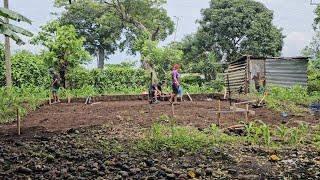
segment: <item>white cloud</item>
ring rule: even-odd
[[[310,41],[312,37],[313,33],[305,32],[290,32],[285,39],[285,43],[283,51],[283,55],[286,56],[297,56],[301,55],[301,51]]]

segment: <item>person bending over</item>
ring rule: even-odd
[[[158,96],[159,98],[162,94],[162,87],[165,83],[165,81],[163,81],[160,83],[151,85],[150,90],[150,94],[151,92],[152,99],[151,103],[157,103],[159,102],[158,100]]]

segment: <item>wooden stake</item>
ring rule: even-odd
[[[187,92],[186,91],[187,96],[188,96],[190,101],[193,101],[189,93]]]
[[[19,110],[19,108],[17,108],[17,132],[19,136],[21,133],[20,119]]]
[[[49,105],[53,104],[52,103],[51,100],[51,96],[49,94]]]
[[[220,124],[221,112],[220,114],[221,108],[221,100],[219,100],[218,103],[218,125],[220,128]]]
[[[71,98],[69,94],[68,96],[68,102],[70,105],[71,102]]]
[[[236,111],[236,106],[234,102],[233,105],[233,121],[235,121],[236,117],[236,113],[235,115]]]
[[[245,116],[246,120],[246,124],[248,122],[249,114],[249,104],[246,104],[246,118]]]
[[[174,102],[172,104],[172,115],[174,118],[175,115]]]
[[[222,99],[226,99],[227,97],[227,89],[228,88],[224,87],[224,98]]]

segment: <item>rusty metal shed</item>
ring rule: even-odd
[[[277,85],[285,87],[290,87],[297,84],[303,86],[307,85],[307,75],[308,57],[265,57],[251,56],[247,55],[242,57],[235,61],[230,63],[225,73],[226,85],[229,78],[230,90],[233,91],[238,91],[241,89],[246,93],[250,91],[250,86],[254,85],[253,77],[258,74],[265,79],[265,85]]]

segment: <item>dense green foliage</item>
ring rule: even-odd
[[[33,54],[27,51],[22,51],[18,52],[12,56],[12,71],[13,85],[17,87],[32,85],[37,86],[42,86],[45,84],[49,85],[49,75],[47,71],[47,69],[43,60],[40,56]],[[0,72],[1,76],[0,81],[0,86],[5,86],[5,71],[3,63],[5,62],[1,61],[0,62]]]
[[[289,148],[296,148],[307,144],[320,149],[319,142],[320,142],[319,137],[320,126],[316,127],[312,127],[306,124],[301,124],[297,127],[291,128],[285,125],[281,125],[274,128],[260,121],[250,122],[245,128],[244,136],[240,136],[224,133],[220,128],[215,125],[201,131],[195,128],[179,126],[167,117],[161,116],[158,123],[153,125],[146,139],[140,140],[134,147],[139,151],[151,153],[162,151],[167,151],[175,153],[181,153],[181,151],[185,151],[195,153],[199,151],[205,151],[211,147],[224,146],[237,142],[238,144],[243,143],[254,145],[259,145],[259,147],[264,147],[268,149]],[[160,121],[164,120],[171,121],[171,126]]]
[[[282,35],[281,30],[274,26],[272,22],[273,18],[273,12],[265,7],[262,3],[251,0],[211,0],[209,8],[202,10],[202,19],[199,21],[200,27],[197,33],[193,36],[187,38],[186,41],[195,41],[195,43],[188,43],[190,47],[187,46],[188,49],[192,49],[191,53],[195,55],[199,55],[206,51],[215,53],[220,60],[226,54],[228,62],[234,60],[242,54],[252,54],[258,56],[279,56],[282,49],[284,36]]]
[[[138,89],[142,87],[147,87],[147,77],[145,76],[145,72],[141,69],[135,69],[132,67],[118,66],[114,66],[110,65],[102,70],[98,69],[92,70],[87,70],[83,68],[77,68],[69,72],[68,78],[70,81],[70,86],[75,89],[80,88],[84,86],[91,86],[95,87],[99,91],[104,93],[112,90],[119,91],[130,88],[133,89]]]
[[[73,25],[79,35],[85,38],[84,46],[87,51],[92,55],[96,55],[98,50],[98,60],[99,68],[103,68],[104,64],[105,57],[108,55],[113,54],[118,47],[117,41],[119,41],[121,37],[123,26],[123,24],[116,14],[102,3],[89,0],[81,0],[69,6],[66,6],[66,11],[62,13],[62,15],[59,20],[63,25]]]
[[[110,0],[102,2],[101,1],[81,0],[76,1],[70,4],[64,2],[66,1],[56,0],[56,4],[59,6],[65,6],[66,10],[60,19],[63,24],[71,24],[75,26],[79,35],[80,35],[86,38],[85,47],[92,54],[98,52],[99,68],[103,68],[105,55],[112,54],[119,48],[121,50],[128,50],[129,53],[134,54],[143,51],[135,45],[137,40],[147,34],[148,34],[147,40],[156,41],[165,39],[169,35],[173,33],[173,27],[174,25],[163,6],[167,2],[163,0],[126,0],[120,1]],[[144,61],[143,57],[141,60]]]
[[[311,57],[311,59],[309,63],[308,78],[308,88],[309,92],[320,91],[320,48],[319,50],[320,44],[320,33],[318,30],[309,45],[304,48],[302,52],[303,55],[309,57]]]
[[[42,31],[33,39],[33,43],[42,45],[46,47],[49,51],[43,51],[43,56],[46,63],[49,67],[53,67],[59,70],[64,63],[68,68],[73,68],[78,66],[83,63],[88,62],[89,58],[88,52],[84,50],[83,46],[84,38],[80,37],[76,34],[75,28],[71,25],[65,26],[61,26],[57,21],[53,21],[42,27]]]
[[[315,92],[311,94],[309,93],[308,92],[306,88],[298,86],[295,86],[291,88],[275,87],[270,88],[269,93],[266,99],[267,105],[270,108],[274,109],[278,111],[291,112],[295,112],[299,113],[307,111],[309,111],[305,108],[308,107],[310,103],[316,101],[320,100],[320,94]]]

